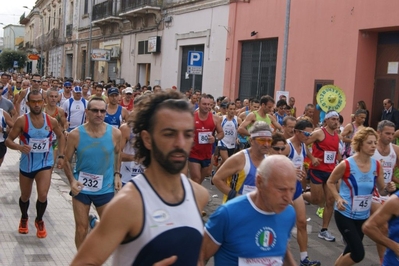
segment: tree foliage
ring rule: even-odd
[[[0,55],[0,69],[6,70],[11,69],[12,69],[14,65],[14,61],[18,61],[18,68],[22,68],[26,66],[27,60],[27,56],[26,52],[17,50],[18,51],[10,50],[3,50],[3,51]]]

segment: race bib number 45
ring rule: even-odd
[[[34,153],[44,153],[49,151],[50,146],[50,142],[48,138],[42,139],[31,138],[30,140],[29,138],[29,145],[31,148],[31,152]]]
[[[367,211],[370,209],[371,205],[372,195],[364,195],[360,196],[354,196],[353,199],[352,211],[355,212],[362,212]]]
[[[103,175],[97,175],[84,172],[80,172],[79,175],[78,181],[83,184],[84,188],[83,186],[82,191],[96,192],[101,190],[103,185]]]

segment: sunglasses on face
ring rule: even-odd
[[[21,84],[21,82],[16,82],[16,84]]]
[[[306,131],[300,130],[296,130],[304,134],[304,136],[309,137],[311,136],[311,133]]]
[[[272,141],[272,139],[266,138],[261,138],[257,137],[252,139],[256,140],[254,141],[260,145],[264,145],[266,144],[270,145]]]
[[[272,147],[274,151],[284,151],[285,150],[285,146],[280,146],[282,147],[276,146],[274,146]]]
[[[32,80],[32,82],[37,83],[41,83],[41,81],[39,80]]]
[[[4,88],[4,86],[0,86],[0,90]]]
[[[90,108],[92,109],[87,109],[90,111],[94,113],[96,113],[100,112],[101,114],[105,114],[106,112],[106,110],[104,109],[100,109]]]

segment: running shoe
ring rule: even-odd
[[[90,228],[93,229],[95,226],[98,219],[96,215],[92,214],[89,214],[88,219]]]
[[[35,221],[35,226],[37,229],[37,234],[36,234],[38,238],[44,238],[48,235],[47,234],[43,220],[39,221]]]
[[[323,208],[319,207],[316,212],[316,215],[320,218],[322,219],[323,218],[324,206]]]
[[[335,237],[327,230],[323,231],[320,231],[318,235],[318,237],[325,240],[329,242],[335,242]]]
[[[311,261],[308,256],[305,259],[300,261],[300,266],[319,266],[322,264],[318,261]]]
[[[28,227],[28,219],[25,219],[21,218],[20,221],[18,231],[21,234],[28,234],[29,230]]]

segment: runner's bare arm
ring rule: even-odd
[[[14,150],[18,150],[25,154],[29,153],[31,149],[30,146],[25,144],[23,145],[18,144],[13,141],[23,132],[23,128],[25,124],[25,116],[21,116],[19,117],[18,117],[10,131],[6,140],[5,141],[5,145],[9,148]]]
[[[214,122],[216,126],[216,138],[219,140],[223,139],[224,135],[224,133],[223,129],[221,125],[221,117],[217,116],[218,115],[213,115]]]
[[[238,129],[238,133],[243,136],[250,136],[250,135],[247,129],[248,126],[253,124],[255,121],[255,115],[254,113],[250,113],[245,119],[241,124]]]
[[[120,130],[113,127],[112,128],[112,134],[114,146],[114,174],[114,182],[115,190],[118,191],[122,188],[121,178],[121,174],[119,173],[121,166],[121,145],[122,137],[121,132]]]
[[[120,146],[121,150],[121,161],[124,162],[133,161],[135,160],[134,155],[128,154],[123,152],[124,146],[125,148],[126,143],[128,143],[130,137],[131,129],[126,123],[123,123],[119,129],[121,132],[121,142]],[[129,143],[129,145],[134,145],[130,143]]]
[[[384,179],[383,167],[381,165],[380,167],[377,179],[376,185],[378,189],[378,191],[380,195],[385,196],[392,192],[393,192],[396,190],[396,186],[394,182],[390,181],[389,183],[385,184]]]
[[[353,129],[353,127],[351,123],[350,123],[346,125],[342,133],[341,132],[342,140],[343,142],[347,143],[351,143],[351,138],[347,137],[352,133]]]
[[[346,168],[346,164],[344,161],[340,163],[334,169],[327,181],[327,184],[328,188],[332,194],[337,204],[337,208],[340,210],[345,210],[345,208],[344,203],[348,203],[344,200],[343,200],[339,193],[337,189],[337,183],[343,176],[345,172]]]
[[[3,111],[3,115],[5,119],[5,121],[7,125],[10,129],[14,126],[14,122],[9,114],[5,111]]]
[[[199,211],[204,211],[205,207],[208,203],[209,199],[209,193],[207,189],[195,182],[190,179],[188,180],[190,181],[192,188],[193,186],[193,191],[195,195],[196,200]]]
[[[314,131],[313,131],[310,136],[306,141],[305,144],[308,145],[309,145],[317,141],[322,141],[324,138],[324,134],[322,130],[323,129],[318,129]]]
[[[269,115],[271,122],[276,129],[277,129],[281,132],[282,132],[282,128],[281,126],[277,121],[275,117],[276,116]]]
[[[138,235],[143,225],[143,205],[141,197],[134,185],[129,182],[124,188],[124,189],[117,193],[110,203],[108,203],[104,210],[101,218],[101,222],[96,225],[94,229],[87,237],[80,247],[71,265],[102,265],[112,253],[117,248],[119,244],[125,240],[130,240]]]
[[[79,142],[79,133],[78,129],[73,129],[68,136],[64,157],[64,170],[66,177],[67,177],[71,187],[71,191],[72,195],[76,195],[80,193],[80,189],[79,187],[83,188],[83,184],[77,181],[74,177],[72,172],[71,161],[76,149]]]
[[[399,256],[399,243],[389,238],[386,234],[381,231],[381,228],[384,228],[392,217],[396,217],[399,216],[399,199],[397,195],[392,195],[384,204],[375,211],[373,215],[366,220],[362,227],[363,232],[374,241],[394,251],[397,256]]]
[[[220,247],[220,246],[213,241],[210,237],[206,231],[204,233],[203,240],[200,253],[199,259],[198,266],[205,266],[207,261],[217,252]]]
[[[245,157],[243,152],[238,152],[226,160],[218,170],[212,179],[212,181],[218,190],[219,189],[224,195],[228,195],[231,189],[227,184],[227,180],[233,175],[237,173],[244,168],[245,161]]]

